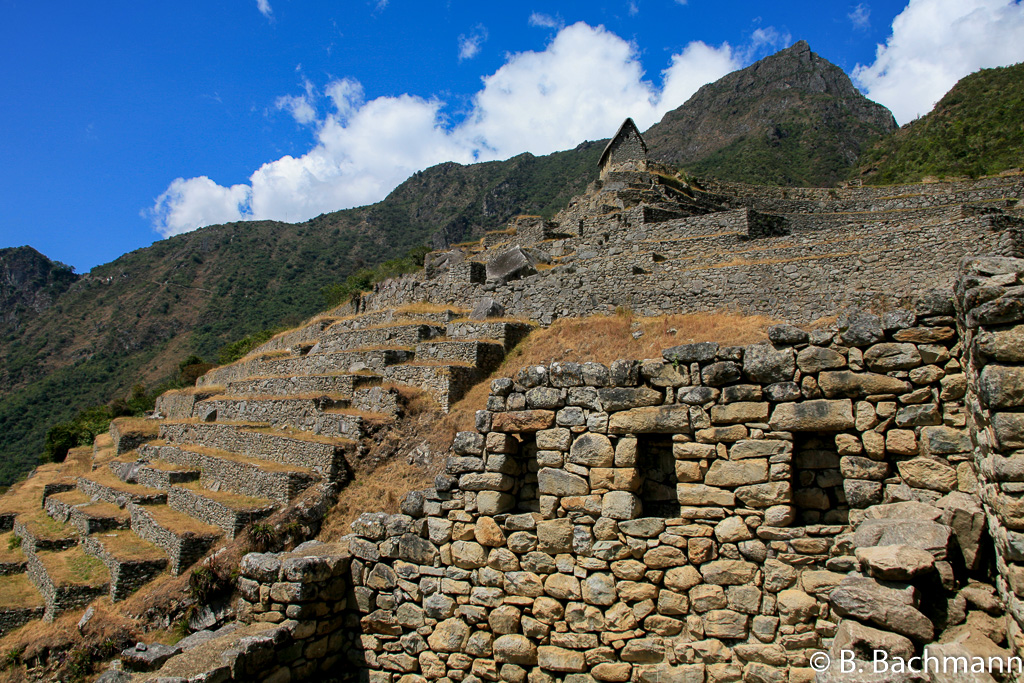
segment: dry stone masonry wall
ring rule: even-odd
[[[507,681],[522,682],[929,680],[891,675],[854,679],[833,670],[815,678],[810,657],[825,650],[838,662],[846,650],[869,663],[876,648],[892,658],[919,655],[984,658],[997,680],[1016,680],[1022,648],[1024,556],[1016,459],[1024,449],[1021,390],[1024,260],[989,258],[965,261],[955,297],[877,315],[847,310],[834,330],[806,331],[786,324],[770,328],[768,342],[736,348],[701,342],[667,349],[659,359],[526,367],[516,377],[496,379],[473,432],[458,433],[446,469],[431,489],[407,495],[400,514],[364,513],[341,544],[303,547],[302,556],[331,558],[333,569],[295,579],[281,574],[288,556],[250,555],[242,563],[243,620],[288,630],[271,664],[259,675],[281,680],[313,680],[315,642],[328,644],[315,675],[386,683]],[[332,582],[345,564],[346,602]]]

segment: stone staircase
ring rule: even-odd
[[[117,419],[91,448],[73,449],[65,463],[45,465],[0,501],[0,632],[1,634],[40,616],[48,620],[106,594],[113,601],[122,600],[163,572],[180,575],[222,543],[238,537],[248,526],[272,515],[318,484],[344,483],[363,440],[399,417],[412,387],[429,394],[445,410],[500,363],[506,353],[531,327],[515,321],[472,321],[462,318],[465,311],[445,307],[435,310],[377,311],[349,316],[326,316],[279,336],[235,364],[212,370],[191,390],[168,392],[157,401],[159,420]]]

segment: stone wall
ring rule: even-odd
[[[994,540],[995,559],[999,577],[997,583],[999,595],[1012,616],[1010,637],[1015,652],[1024,652],[1024,492],[1024,409],[1024,291],[1024,261],[1012,259],[972,259],[963,264],[964,277],[958,282],[956,293],[958,316],[961,327],[966,372],[971,390],[968,405],[968,417],[974,442],[972,464],[979,477],[981,500],[984,506],[989,533]]]
[[[242,669],[236,680],[258,681],[321,680],[329,678],[356,678],[344,663],[345,628],[345,611],[348,607],[350,555],[344,547],[310,542],[287,554],[248,554],[242,561],[237,585],[241,596],[238,609],[240,621],[280,624],[283,637],[275,639],[273,656],[264,656],[257,666]]]

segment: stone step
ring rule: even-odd
[[[230,382],[227,387],[227,394],[238,396],[254,395],[259,396],[289,396],[305,394],[327,394],[345,397],[350,397],[360,387],[379,382],[381,377],[370,373],[360,374],[338,374],[301,374],[252,377],[247,379]]]
[[[214,491],[197,484],[171,486],[168,496],[168,506],[172,509],[188,515],[205,523],[220,528],[228,539],[233,539],[250,523],[266,518],[276,510],[277,506],[272,500],[241,495],[228,491]]]
[[[531,323],[512,321],[482,321],[460,320],[446,324],[446,338],[466,340],[472,339],[492,341],[502,344],[506,352],[511,350],[535,328]]]
[[[414,362],[385,368],[384,375],[386,380],[398,384],[422,388],[437,400],[443,411],[448,412],[453,404],[463,397],[466,393],[486,375],[484,371],[468,364],[439,364]]]
[[[201,480],[209,488],[226,489],[243,495],[269,499],[282,503],[287,503],[319,479],[317,475],[305,468],[264,460],[226,451],[196,446],[176,445],[158,441],[140,447],[140,457],[146,460],[158,460],[198,470],[202,473]]]
[[[118,478],[110,468],[104,467],[84,476],[78,478],[78,489],[88,496],[123,508],[129,503],[145,504],[166,502],[166,493],[150,487],[137,484],[127,483]]]
[[[193,416],[205,422],[226,421],[261,422],[277,428],[290,427],[306,430],[312,430],[320,413],[327,409],[348,407],[348,397],[338,395],[276,396],[234,396],[222,394],[197,403],[193,411]]]
[[[294,357],[270,358],[261,360],[252,366],[255,373],[268,376],[288,375],[292,376],[322,374],[333,372],[378,372],[387,366],[407,361],[413,357],[413,348],[389,348],[357,349],[334,352],[322,352],[314,351],[304,356]]]
[[[179,576],[206,553],[221,536],[221,530],[161,504],[142,505],[131,503],[127,506],[131,516],[131,530],[141,538],[154,544],[164,550],[169,560],[171,573]]]
[[[347,329],[353,330],[412,322],[442,325],[469,313],[469,309],[453,307],[439,307],[421,304],[413,304],[390,309],[382,309],[345,317],[334,317],[329,325],[324,328]]]
[[[51,518],[45,510],[39,509],[18,516],[14,523],[13,533],[21,539],[22,548],[26,554],[42,551],[55,551],[67,549],[77,545],[79,536],[78,531],[71,525]]]
[[[30,621],[42,618],[45,610],[45,603],[42,596],[27,574],[23,573],[0,575],[0,635],[5,635]]]
[[[145,541],[129,529],[117,529],[85,536],[82,540],[82,547],[85,552],[101,560],[108,570],[110,577],[109,594],[112,601],[124,600],[141,586],[147,583],[167,567],[168,561],[163,551],[152,543]]]
[[[496,369],[503,360],[505,353],[504,345],[500,342],[481,340],[461,340],[446,339],[437,341],[425,342],[416,345],[415,354],[415,363],[446,361],[461,363],[467,363],[489,373]]]
[[[51,622],[60,612],[85,605],[109,591],[110,573],[100,559],[86,553],[82,547],[77,546],[66,550],[28,553],[27,574],[45,602],[44,620]]]
[[[311,469],[325,478],[333,480],[346,470],[346,455],[355,453],[358,444],[352,440],[317,436],[308,432],[275,430],[259,423],[206,423],[193,420],[180,422],[167,422],[161,425],[160,438],[169,443],[198,445],[242,454],[255,458]]]
[[[0,534],[0,576],[15,574],[24,573],[26,568],[26,557],[22,547],[21,539],[12,531]],[[2,610],[2,604],[0,604],[0,610]]]
[[[131,461],[118,460],[110,463],[110,468],[122,481],[138,484],[165,491],[174,485],[198,480],[201,476],[201,472],[197,469],[187,466],[155,459],[147,461],[138,458]]]
[[[418,343],[442,336],[446,333],[443,326],[426,323],[411,323],[352,330],[334,325],[324,331],[318,346],[318,352],[328,352],[377,347],[414,346]]]
[[[45,502],[45,509],[48,515],[59,522],[67,523],[74,527],[80,536],[103,531],[128,528],[131,519],[128,513],[115,504],[109,502],[93,501],[91,497],[79,490],[75,490],[48,496]]]

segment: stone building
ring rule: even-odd
[[[640,132],[631,118],[627,117],[616,133],[605,148],[599,161],[601,179],[605,178],[611,170],[633,171],[647,171],[647,147]]]

